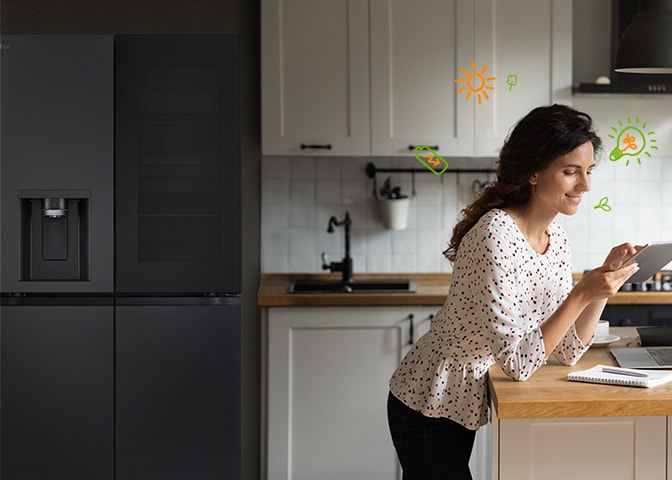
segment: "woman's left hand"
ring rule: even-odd
[[[617,270],[622,266],[623,262],[640,250],[644,246],[634,246],[629,243],[625,243],[612,248],[602,266],[612,271]]]

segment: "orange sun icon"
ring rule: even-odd
[[[481,104],[481,93],[487,101],[489,97],[486,90],[494,90],[494,86],[486,85],[486,81],[494,81],[497,77],[485,77],[485,73],[487,69],[487,65],[486,64],[480,72],[476,71],[475,62],[471,61],[472,72],[470,73],[463,67],[460,68],[464,74],[466,78],[458,78],[454,80],[457,83],[462,82],[466,83],[458,89],[458,93],[468,89],[465,100],[469,100],[472,93],[476,93],[478,104]]]

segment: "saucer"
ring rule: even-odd
[[[592,344],[593,347],[602,347],[608,345],[621,339],[619,336],[613,335],[606,335],[608,336],[596,337],[595,338]]]

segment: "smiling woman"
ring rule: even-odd
[[[607,301],[637,269],[637,265],[622,266],[623,261],[636,250],[631,244],[613,248],[602,266],[587,273],[576,286],[572,287],[571,255],[566,233],[554,218],[560,213],[572,216],[578,210],[583,194],[590,190],[590,176],[595,165],[594,155],[602,143],[593,130],[590,116],[566,106],[554,105],[534,109],[519,121],[500,152],[497,176],[463,212],[463,217],[456,225],[448,248],[444,253],[453,263],[453,276],[447,299],[435,317],[430,331],[418,340],[392,376],[388,401],[388,418],[392,437],[406,479],[437,478],[471,479],[468,464],[476,430],[488,422],[487,374],[490,367],[496,363],[508,377],[520,381],[527,380],[553,354],[562,364],[573,365],[587,351],[593,340],[595,327]]]

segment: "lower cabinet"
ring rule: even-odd
[[[429,330],[436,307],[398,307],[319,307],[273,308],[264,311],[266,403],[267,414],[265,478],[269,480],[340,480],[346,478],[374,480],[397,480],[402,477],[387,425],[386,406],[389,378],[415,340]],[[489,463],[489,451],[482,456],[478,439],[473,458],[482,458]]]
[[[667,478],[669,446],[667,441],[669,417],[661,416],[639,417],[601,417],[516,419],[498,420],[493,413],[494,464],[499,467],[492,476],[493,480],[563,480],[567,479],[580,480],[606,479],[615,480],[663,480]]]

